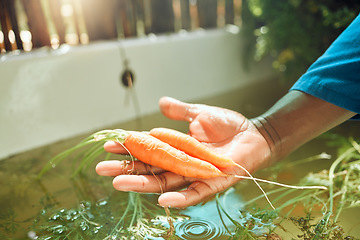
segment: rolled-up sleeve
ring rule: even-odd
[[[356,113],[358,114],[353,118],[360,118],[360,34],[360,14],[343,32],[332,44],[323,55],[312,64],[305,74],[303,74],[290,90],[296,90],[304,92]]]

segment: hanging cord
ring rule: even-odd
[[[129,62],[130,62],[126,55],[125,49],[122,43],[122,40],[119,40],[118,48],[119,48],[120,57],[122,61],[122,67],[123,71],[120,75],[120,82],[127,88],[125,98],[125,102],[124,100],[125,105],[128,105],[131,100],[133,103],[135,113],[135,117],[137,129],[141,130],[143,125],[142,122],[141,117],[141,113],[139,101],[135,90],[134,85],[135,76],[132,70],[130,70],[129,66]]]

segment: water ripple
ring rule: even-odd
[[[227,239],[229,238],[229,236],[225,229],[220,225],[215,224],[215,223],[208,220],[198,219],[191,219],[177,224],[176,227],[176,235],[181,238],[179,239],[190,240],[197,239],[197,240],[201,239],[205,239],[209,240],[214,239],[214,240]]]

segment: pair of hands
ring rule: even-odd
[[[227,109],[198,104],[193,104],[185,103],[169,97],[164,97],[159,100],[160,109],[165,116],[171,119],[189,122],[189,134],[204,144],[212,148],[217,152],[228,156],[252,173],[259,169],[269,165],[270,159],[270,150],[266,141],[249,119],[238,113]],[[156,167],[150,166],[139,161],[129,164],[123,161],[103,161],[97,165],[96,170],[99,175],[115,177],[113,181],[114,188],[121,191],[133,191],[147,193],[162,193],[158,200],[160,206],[169,207],[183,208],[200,203],[213,195],[230,187],[240,180],[232,177],[223,177],[207,179],[202,179],[188,178]],[[107,142],[104,146],[105,150],[112,153],[125,154],[127,153],[121,145],[115,142]],[[221,170],[229,173],[239,175],[247,175],[242,169],[235,167]],[[133,170],[140,174],[137,175],[128,175],[128,170]]]

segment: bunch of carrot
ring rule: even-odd
[[[206,179],[215,177],[228,176],[218,169],[221,168],[236,165],[230,158],[216,153],[189,135],[171,129],[161,128],[154,128],[149,133],[137,132],[129,132],[122,144],[129,152],[134,157],[148,164],[159,167],[186,177],[190,177]]]
[[[248,171],[243,167],[235,162],[230,158],[224,155],[218,154],[191,136],[175,130],[164,128],[154,128],[148,133],[130,132],[122,144],[129,152],[133,156],[148,164],[173,172],[186,177],[191,177],[205,179],[216,177],[230,176],[218,169],[229,167],[239,167],[245,171],[250,177],[237,176],[240,178],[248,178],[252,179],[262,192],[272,208],[274,208],[267,196],[265,192]]]
[[[120,129],[112,130],[106,130],[100,131],[92,135],[76,146],[60,154],[51,160],[48,165],[44,167],[40,174],[40,176],[52,166],[56,165],[60,160],[68,156],[70,153],[91,143],[98,142],[115,141],[120,143],[128,152],[132,156],[146,163],[183,176],[204,179],[229,176],[245,179],[252,179],[260,189],[272,207],[273,207],[266,194],[257,181],[265,182],[282,186],[287,187],[303,189],[308,188],[316,188],[325,189],[321,186],[305,186],[301,187],[282,184],[252,177],[250,173],[243,167],[235,162],[230,158],[224,155],[218,154],[194,138],[188,135],[175,130],[164,128],[154,128],[149,132],[125,131]],[[235,176],[224,173],[220,169],[229,167],[238,167],[245,171],[250,176]],[[97,155],[86,153],[93,158]],[[98,154],[100,149],[93,151]]]

